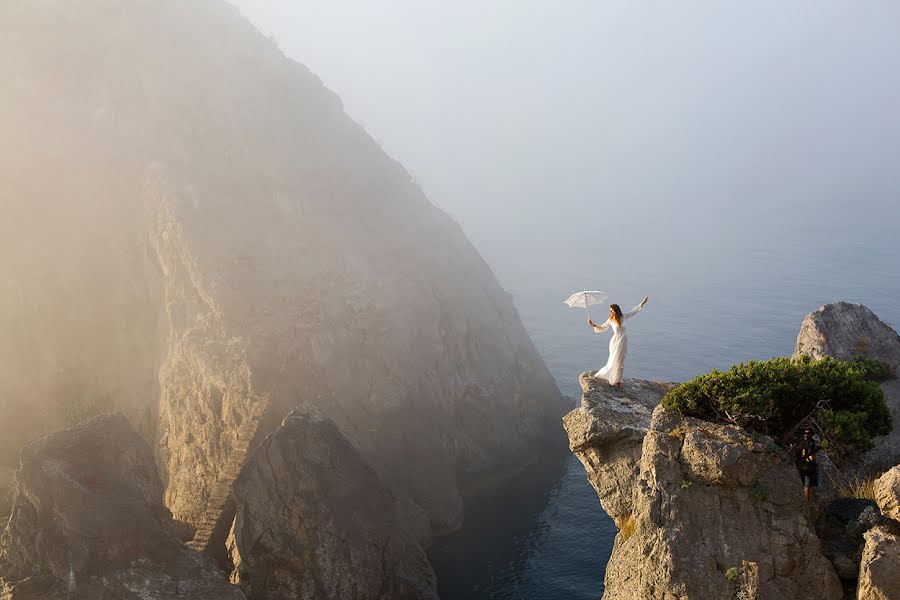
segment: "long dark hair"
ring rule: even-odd
[[[622,321],[622,312],[618,304],[611,304],[610,307],[614,314],[611,318],[617,325],[621,327]]]

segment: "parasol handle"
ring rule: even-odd
[[[587,296],[586,291],[584,295],[585,301],[585,306],[587,314],[589,320],[591,319],[589,309],[589,305]]]

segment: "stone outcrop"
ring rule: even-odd
[[[821,307],[804,318],[794,351],[794,357],[808,355],[817,360],[827,356],[840,360],[849,360],[860,355],[884,361],[892,367],[896,373],[900,373],[900,335],[876,316],[872,311],[863,305],[838,302]],[[864,460],[875,469],[886,469],[900,463],[900,379],[895,378],[881,383],[886,402],[896,427],[889,434],[875,439],[875,447],[864,456]]]
[[[896,466],[880,477],[875,483],[876,500],[883,516],[890,520],[886,523],[871,529],[865,534],[865,546],[862,553],[858,586],[858,600],[892,600],[900,597],[900,466]]]
[[[899,464],[886,472],[875,481],[875,498],[882,514],[886,517],[894,520],[900,522],[900,466]]]
[[[621,528],[606,572],[605,599],[685,599],[732,598],[740,589],[741,570],[763,600],[841,599],[842,585],[812,526],[798,475],[792,460],[769,438],[732,426],[719,425],[670,413],[656,405],[670,386],[631,380],[620,389],[592,381],[587,373],[582,378],[584,393],[581,405],[564,418],[572,449],[581,459],[603,505]]]
[[[162,502],[163,489],[150,448],[137,434],[123,415],[98,417],[72,429],[54,433],[28,446],[22,452],[13,511],[0,541],[0,595],[11,600],[139,600],[148,598],[172,600],[242,600],[245,595],[227,581],[212,560],[189,550],[172,534],[172,517]]]
[[[233,489],[237,514],[227,543],[234,566],[232,578],[252,600],[308,599],[339,598],[343,600],[436,600],[435,577],[417,538],[424,515],[415,515],[386,487],[329,419],[292,412],[275,432],[265,439],[246,464]]]
[[[258,429],[256,444],[299,402],[310,402],[333,422],[394,492],[424,508],[435,532],[452,530],[462,522],[461,488],[468,476],[492,476],[525,464],[544,451],[541,441],[565,410],[564,400],[528,337],[511,300],[455,222],[429,202],[409,174],[344,113],[340,100],[303,66],[288,59],[224,0],[83,0],[76,3],[10,0],[0,3],[0,167],[0,421],[16,424],[0,443],[0,463],[11,464],[20,445],[64,421],[60,405],[84,414],[107,408],[121,409],[157,447],[168,505],[177,519],[207,530],[231,475],[231,460],[247,447],[241,432]]]
[[[566,415],[563,422],[569,438],[570,448],[584,465],[590,482],[598,494],[604,510],[614,518],[630,515],[633,511],[632,497],[638,476],[643,441],[650,424],[652,411],[659,404],[670,385],[631,379],[624,380],[620,389],[592,377],[593,372],[585,372],[580,377],[583,394],[580,406]]]
[[[893,527],[881,526],[870,529],[865,535],[866,544],[863,553],[857,591],[857,600],[895,600],[900,597],[900,526],[895,523]]]
[[[794,359],[805,354],[817,360],[827,356],[840,360],[849,360],[859,355],[880,359],[886,362],[895,369],[900,366],[900,336],[889,326],[881,321],[870,309],[863,305],[844,302],[836,302],[821,307],[804,318],[794,350]]]
[[[672,414],[658,406],[643,445],[639,479],[635,484],[633,533],[626,539],[619,534],[607,571],[605,598],[729,598],[736,590],[732,569],[739,569],[745,562],[756,564],[755,584],[762,600],[839,599],[843,593],[831,563],[822,554],[821,545],[810,522],[795,465],[768,437],[751,434],[737,427],[718,425]]]

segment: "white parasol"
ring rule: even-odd
[[[585,308],[590,319],[589,307],[593,305],[604,304],[608,301],[608,296],[605,292],[599,291],[582,291],[574,294],[567,299],[564,303],[570,307],[577,308]]]

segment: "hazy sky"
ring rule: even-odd
[[[645,205],[668,216],[653,223],[670,224],[669,217],[748,202],[815,204],[844,197],[844,192],[897,195],[900,134],[900,4],[893,1],[638,2],[544,0],[430,2],[422,0],[238,0],[239,7],[290,56],[306,64],[343,98],[347,111],[415,174],[433,201],[459,217],[470,230],[479,231],[479,220],[514,218],[506,227],[522,228],[557,214],[561,225],[570,210],[599,219],[613,206]]]
[[[620,279],[625,269],[640,279],[690,276],[686,265],[722,274],[753,268],[739,262],[753,252],[798,252],[782,244],[803,229],[803,239],[830,238],[826,252],[845,256],[861,244],[888,252],[898,246],[895,229],[900,219],[900,2],[884,1],[624,2],[560,0],[526,0],[433,2],[424,0],[238,0],[241,9],[290,56],[306,64],[343,98],[347,111],[414,174],[433,201],[457,218],[507,286],[517,287],[534,271],[536,280],[562,267],[561,281]],[[600,268],[614,260],[621,270]]]

